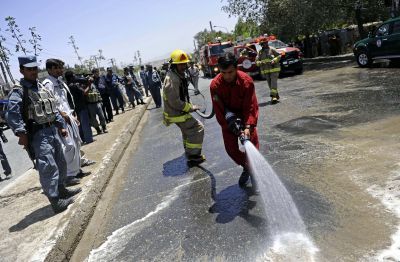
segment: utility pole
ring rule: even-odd
[[[213,28],[212,23],[213,22],[209,21],[210,27],[211,32],[214,32]]]
[[[100,48],[98,51],[99,51],[99,55],[98,58],[99,62],[98,63],[98,68],[101,64],[100,65],[101,61],[101,60],[105,60],[105,57],[103,56],[103,52]]]
[[[143,65],[142,64],[142,61],[140,52],[141,51],[137,50],[137,55],[139,62],[139,66]]]
[[[69,37],[70,41],[70,42],[67,43],[71,44],[74,49],[76,56],[77,54],[78,59],[80,62],[82,67],[84,66],[82,61],[82,57],[80,57],[77,50],[80,49],[76,46],[74,38],[72,35]]]

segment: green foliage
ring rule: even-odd
[[[362,11],[362,19],[364,23],[374,21],[387,19],[388,14],[385,8],[383,0],[365,0],[361,1],[351,0],[225,0],[226,4],[222,9],[229,14],[242,17],[244,21],[251,21],[260,24],[260,31],[264,33],[275,34],[284,40],[292,39],[300,35],[308,35],[322,30],[333,29],[344,25],[355,24],[356,20],[355,13],[356,7],[360,7]]]
[[[197,33],[194,37],[194,38],[196,41],[197,45],[199,48],[205,44],[209,42],[214,42],[217,37],[221,37],[223,40],[224,41],[230,40],[234,40],[234,35],[230,33],[225,33],[221,31],[212,31],[214,32],[209,31],[206,29],[204,29],[204,30]]]
[[[261,34],[259,25],[255,22],[251,20],[245,21],[244,22],[243,18],[239,17],[238,21],[235,26],[234,33],[235,38],[236,38],[240,36],[245,37],[243,38],[259,36]]]

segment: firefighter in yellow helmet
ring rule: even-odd
[[[262,37],[259,42],[262,48],[259,52],[257,58],[256,64],[260,67],[260,71],[262,75],[266,78],[270,90],[271,102],[272,104],[276,104],[279,100],[278,87],[278,79],[280,70],[281,70],[279,61],[281,57],[277,50],[269,46],[267,37]]]
[[[188,89],[189,81],[187,72],[187,63],[190,61],[188,55],[183,51],[177,49],[171,53],[170,68],[166,75],[164,82],[163,96],[164,102],[164,124],[168,126],[173,123],[177,125],[181,130],[185,152],[189,166],[197,165],[205,161],[205,157],[201,154],[204,135],[204,127],[202,123],[193,117],[190,113],[200,108],[199,107],[190,103]]]

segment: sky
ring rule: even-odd
[[[7,24],[4,19],[8,16],[14,17],[21,30],[23,37],[27,41],[26,46],[28,50],[32,48],[28,41],[30,35],[27,28],[35,26],[42,38],[41,45],[43,49],[38,56],[44,67],[44,61],[49,58],[57,58],[61,59],[71,66],[79,62],[69,41],[69,37],[73,35],[77,46],[79,55],[85,59],[97,54],[99,49],[103,50],[103,56],[107,59],[100,62],[100,66],[110,66],[109,58],[115,58],[118,66],[134,63],[133,62],[135,52],[140,51],[143,62],[147,62],[167,58],[174,49],[182,49],[188,52],[192,52],[194,48],[193,37],[196,33],[205,29],[210,29],[209,20],[220,31],[233,30],[237,20],[220,9],[227,2],[223,0],[149,0],[145,1],[131,0],[96,1],[92,0],[37,0],[33,1],[13,0],[1,0],[0,5],[0,34],[7,38],[5,46],[14,52],[16,40],[12,38],[10,33],[6,32]],[[14,54],[11,58],[11,66],[14,77],[19,78],[17,57],[24,54]]]

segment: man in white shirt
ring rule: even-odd
[[[59,112],[67,123],[67,128],[69,136],[62,138],[64,155],[67,163],[67,174],[66,185],[75,185],[79,183],[79,180],[76,176],[81,173],[81,154],[80,156],[81,139],[79,133],[79,123],[77,119],[74,115],[74,101],[67,85],[62,81],[60,79],[63,73],[63,68],[64,62],[58,59],[48,59],[46,62],[46,69],[50,75],[43,81],[43,86],[53,94],[56,100],[56,105]]]
[[[195,95],[199,94],[200,93],[198,88],[199,74],[199,70],[196,65],[195,67],[193,62],[189,62],[190,66],[188,69],[191,79],[193,85],[195,90]]]

